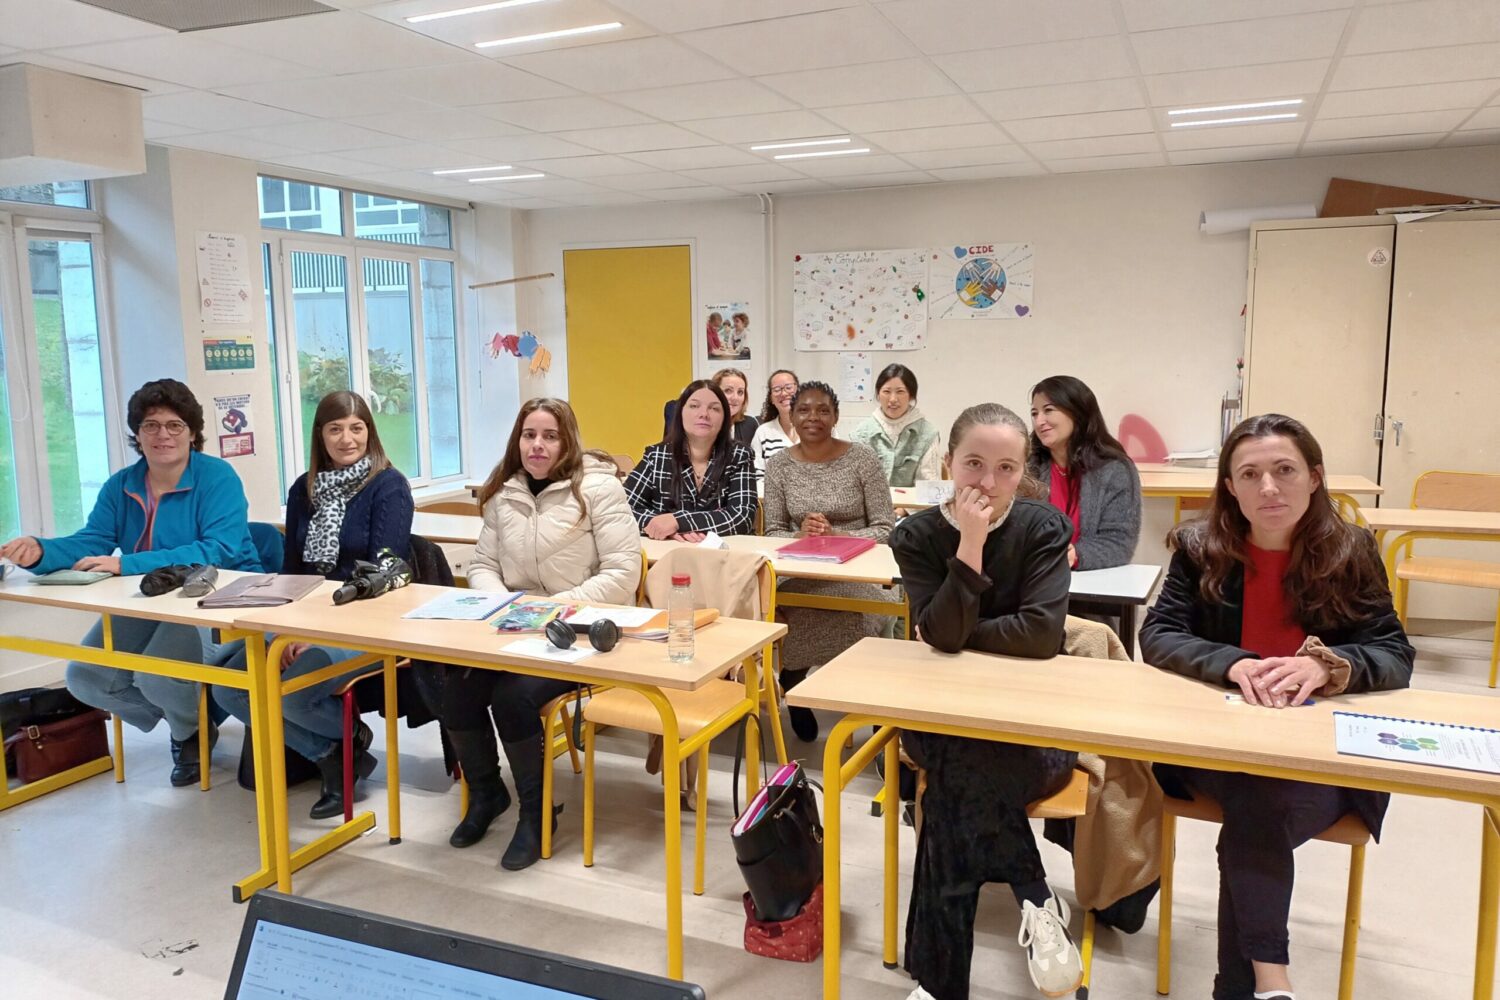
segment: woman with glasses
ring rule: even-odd
[[[130,397],[127,409],[130,445],[143,457],[104,483],[83,529],[60,538],[19,537],[0,547],[0,556],[40,575],[67,568],[131,576],[176,564],[202,563],[225,569],[260,571],[261,565],[248,528],[248,506],[241,481],[228,462],[201,452],[205,442],[203,409],[186,385],[170,378],[146,383]],[[83,703],[108,711],[148,733],[164,718],[169,726],[172,759],[171,784],[180,787],[199,782],[197,683],[73,661],[66,669],[67,688]],[[117,616],[111,621],[114,650],[179,661],[205,662],[205,636],[192,626]],[[81,645],[103,648],[103,620],[85,635]],[[210,747],[217,738],[217,728],[210,732]]]
[[[764,478],[769,460],[777,453],[798,443],[799,437],[791,416],[792,401],[798,390],[799,381],[795,373],[788,370],[777,370],[769,377],[766,396],[760,415],[760,422],[752,438],[751,447],[757,478]]]

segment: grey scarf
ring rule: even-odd
[[[370,460],[367,454],[351,466],[319,471],[316,476],[312,501],[313,509],[303,550],[303,558],[325,576],[337,566],[340,547],[340,536],[347,505],[364,484],[370,469]]]

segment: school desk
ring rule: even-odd
[[[1500,541],[1500,512],[1446,510],[1433,508],[1410,508],[1362,507],[1358,509],[1358,520],[1370,528],[1381,546],[1389,579],[1397,587],[1396,568],[1401,557],[1410,557],[1412,544],[1419,539],[1435,539],[1469,541],[1492,540]]]
[[[401,616],[451,589],[415,583],[377,598],[334,607],[329,598],[311,598],[278,608],[246,610],[235,620],[236,627],[255,633],[247,641],[252,669],[260,671],[267,697],[267,745],[281,747],[285,728],[278,695],[307,687],[331,676],[332,667],[285,683],[273,667],[288,642],[307,641],[357,649],[383,660],[386,705],[396,705],[396,659],[414,657],[454,665],[556,678],[583,684],[606,684],[639,692],[656,708],[662,719],[668,976],[683,977],[680,791],[679,763],[744,718],[757,719],[760,685],[754,655],[786,633],[786,627],[775,623],[722,618],[695,634],[695,659],[686,665],[668,661],[665,643],[626,638],[609,654],[596,653],[572,663],[507,651],[510,642],[538,635],[501,636],[489,622],[405,619]],[[745,696],[711,725],[684,742],[680,740],[676,716],[663,690],[695,690],[744,663]],[[293,865],[287,824],[284,754],[271,754],[269,783],[275,800],[273,842],[278,891],[290,892]],[[391,710],[385,719],[389,839],[400,842],[400,819],[397,714]],[[753,785],[758,768],[754,738],[747,740],[747,785]],[[543,855],[550,854],[551,826],[543,823]],[[275,635],[267,647],[262,636]]]
[[[828,736],[824,755],[824,999],[840,996],[840,877],[841,795],[846,784],[884,750],[887,792],[893,799],[897,770],[895,734],[904,729],[1038,746],[1473,803],[1481,806],[1482,848],[1473,1000],[1493,1000],[1497,920],[1500,911],[1500,775],[1342,755],[1335,751],[1334,710],[1493,727],[1496,719],[1493,698],[1412,689],[1319,699],[1315,705],[1277,711],[1226,701],[1226,690],[1135,662],[1067,657],[1038,660],[999,657],[971,651],[945,655],[924,644],[866,638],[788,691],[788,704],[843,714]],[[895,965],[895,880],[886,879],[886,964]],[[886,871],[895,872],[897,810],[886,810]],[[841,757],[845,740],[863,726],[875,726],[876,734],[845,762]]]

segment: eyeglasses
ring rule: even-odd
[[[187,430],[188,426],[184,421],[174,420],[163,423],[155,420],[149,420],[141,423],[138,429],[138,436],[154,436],[164,431],[170,436],[174,438],[182,436]]]
[[[797,391],[798,385],[792,385],[788,386],[771,386],[770,393],[777,396],[786,395],[794,395]]]

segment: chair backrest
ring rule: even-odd
[[[695,608],[717,608],[724,617],[763,619],[769,615],[774,591],[774,579],[768,559],[760,553],[723,549],[706,549],[695,546],[680,546],[670,550],[647,572],[645,605],[658,608],[665,607],[674,573],[687,573],[692,577]]]
[[[421,536],[413,534],[410,538],[410,546],[412,558],[413,582],[443,586],[454,586],[454,577],[444,552],[439,545]]]
[[[1413,487],[1412,508],[1431,508],[1483,512],[1500,512],[1500,475],[1434,470],[1420,475]]]
[[[1168,450],[1160,434],[1152,424],[1143,417],[1135,414],[1126,414],[1121,420],[1117,435],[1128,456],[1137,463],[1143,462],[1158,463],[1166,461]]]
[[[280,573],[284,563],[284,537],[282,531],[276,525],[264,522],[249,522],[249,529],[252,541],[257,551],[263,571],[267,573]]]
[[[432,502],[427,504],[418,506],[417,510],[424,513],[481,516],[482,512],[475,500],[471,499],[466,501],[457,501],[453,500]]]

